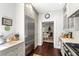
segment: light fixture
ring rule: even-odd
[[[27,7],[32,6],[32,4],[30,3],[26,3],[26,7],[29,8]]]
[[[46,14],[45,15],[46,20],[47,19],[50,18],[50,14],[48,13]]]

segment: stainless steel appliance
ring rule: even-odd
[[[30,18],[32,17],[26,16],[25,17],[25,48],[26,52],[25,50],[26,53],[24,54],[28,55],[34,48],[34,43],[35,31],[35,24],[34,19]]]
[[[71,49],[75,54],[79,56],[79,44],[75,43],[66,43],[66,44],[70,49],[71,47]]]
[[[72,52],[70,50],[66,45],[67,44],[63,44],[64,54],[66,56],[73,56]]]
[[[67,56],[79,56],[79,44],[75,43],[63,43],[64,55]]]

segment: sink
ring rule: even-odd
[[[6,41],[4,39],[0,38],[0,45],[5,43]]]
[[[6,41],[3,37],[3,35],[1,35],[0,38],[0,45],[5,43]]]

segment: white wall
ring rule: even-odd
[[[0,35],[6,34],[6,36],[14,31],[14,23],[15,17],[16,5],[15,3],[0,3]],[[5,31],[5,27],[6,26],[2,25],[2,17],[6,17],[7,18],[12,19],[12,26],[10,26],[10,31]]]
[[[15,28],[15,33],[19,33],[20,35],[20,37],[23,41],[24,39],[24,4],[20,3],[17,3],[16,6],[16,13],[15,17],[16,15],[15,23],[15,27],[14,30]]]
[[[43,41],[42,36],[42,22],[49,22],[50,20],[50,22],[53,21],[54,21],[54,46],[55,48],[59,48],[59,44],[58,40],[59,42],[58,38],[63,30],[63,11],[62,10],[58,10],[58,11],[47,12],[42,14],[39,14],[39,15],[38,19],[39,17],[38,24],[38,45],[42,45]],[[45,19],[45,15],[46,13],[50,13],[51,15],[49,19]]]
[[[21,41],[22,40],[24,40],[24,4],[18,3],[20,4],[16,3],[18,4],[14,3],[0,3],[0,35],[2,35],[6,36],[11,33],[11,34],[14,33],[12,34],[17,33],[19,33]],[[10,25],[11,29],[10,31],[5,31],[5,29],[4,31],[5,27],[6,26],[2,25],[2,17],[4,17],[12,19],[12,25],[11,27]],[[25,53],[25,47],[23,50],[23,55],[25,55],[24,51]]]
[[[16,6],[16,10],[15,15],[16,13],[14,23],[15,28],[14,26],[14,31],[15,33],[19,33],[20,37],[21,38],[19,39],[24,41],[24,4],[22,3],[17,3]],[[21,53],[23,54],[21,55],[25,55],[25,41],[22,46],[20,47],[22,47],[22,51],[18,51]]]
[[[38,13],[34,8],[34,7],[28,4],[26,4],[25,7],[25,16],[29,16],[30,17],[34,20],[35,24],[35,49],[37,47],[38,43]],[[29,6],[26,6],[27,5]]]
[[[34,8],[35,14],[35,49],[37,47],[38,43],[38,14],[36,10]]]

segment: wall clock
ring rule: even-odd
[[[50,18],[50,14],[48,13],[46,14],[45,15],[46,20],[47,19]]]

